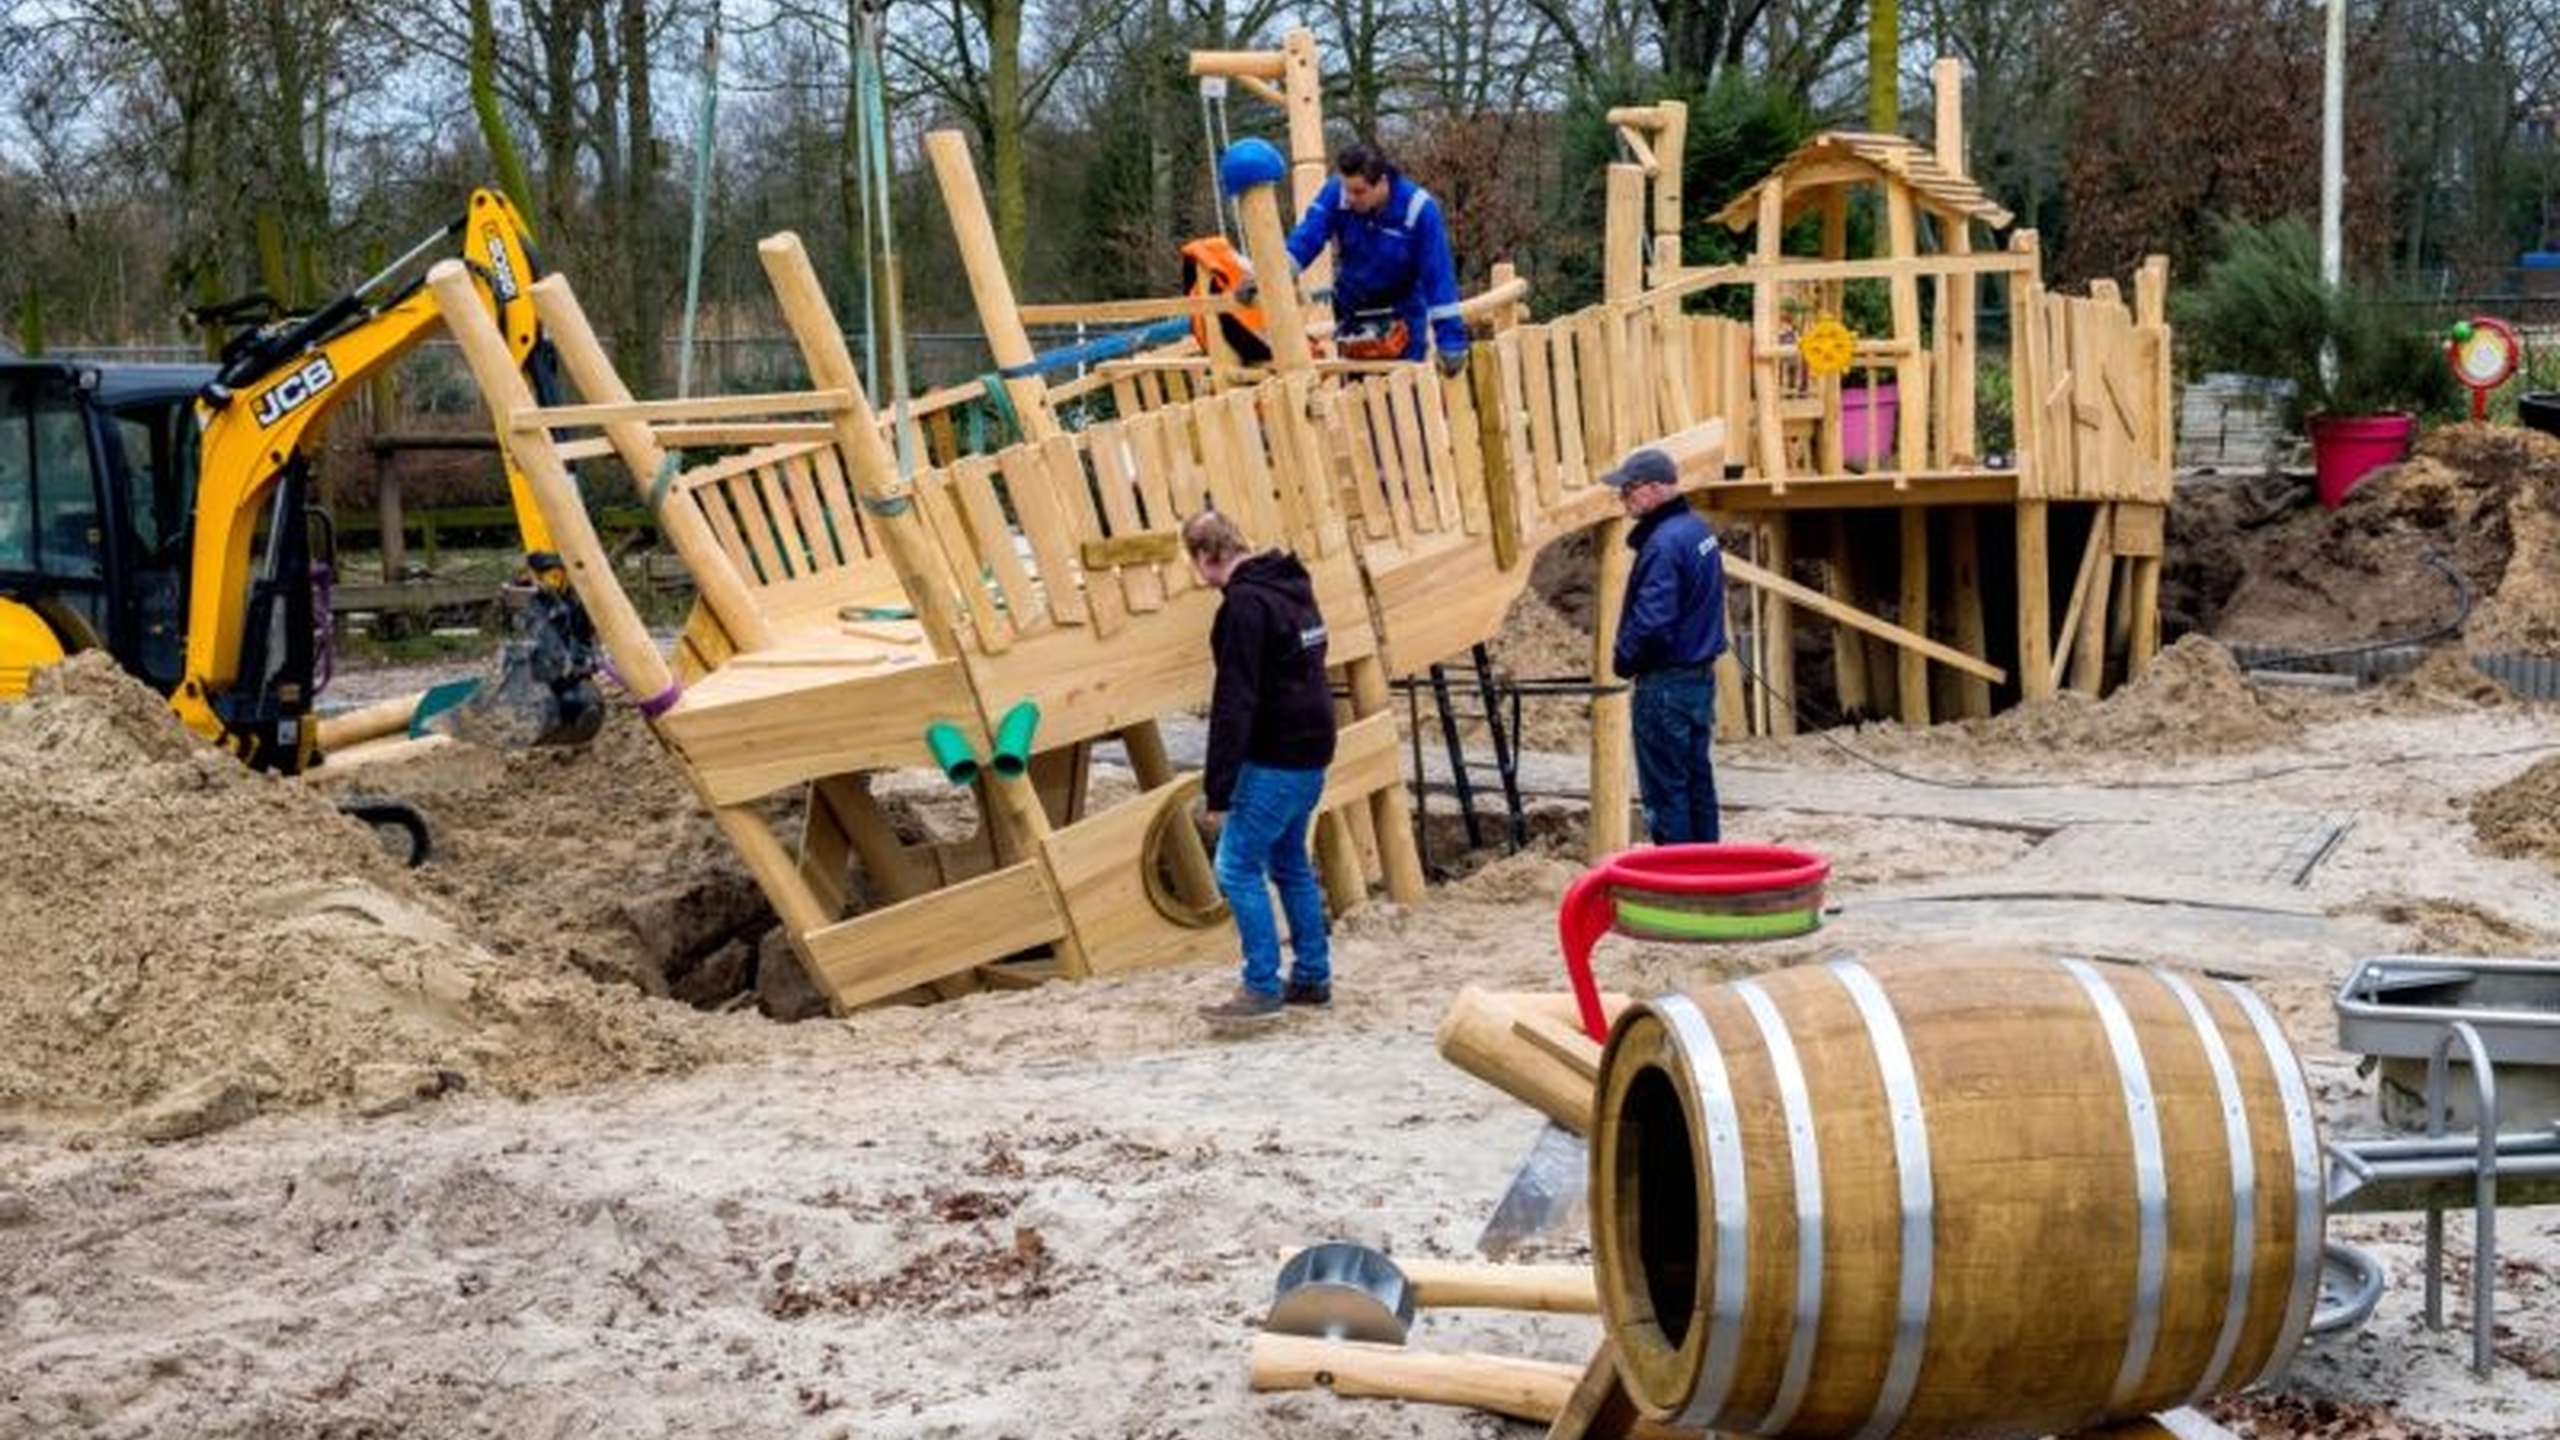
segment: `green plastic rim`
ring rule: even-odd
[[[1812,932],[1820,926],[1820,909],[1811,907],[1753,914],[1691,910],[1634,902],[1620,895],[1615,902],[1616,928],[1622,933],[1642,938],[1682,941],[1750,940],[1785,937]]]

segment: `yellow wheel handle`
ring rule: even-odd
[[[1176,893],[1165,875],[1165,863],[1175,824],[1189,826],[1188,802],[1202,791],[1203,779],[1197,771],[1179,777],[1164,796],[1146,834],[1139,859],[1142,884],[1150,903],[1165,920],[1183,929],[1209,929],[1227,921],[1231,912],[1223,897],[1204,903],[1193,902]]]
[[[1808,372],[1818,378],[1829,378],[1844,374],[1849,368],[1854,356],[1857,338],[1838,318],[1825,315],[1802,334],[1798,341],[1798,349]]]

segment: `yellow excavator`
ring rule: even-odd
[[[441,326],[432,297],[412,271],[459,239],[463,256],[538,395],[555,396],[552,361],[527,292],[538,274],[525,225],[506,198],[481,189],[462,216],[369,280],[309,314],[268,319],[236,335],[216,365],[103,364],[50,360],[0,360],[0,699],[23,695],[32,672],[78,651],[101,649],[166,696],[187,726],[259,768],[297,774],[319,761],[313,701],[328,679],[328,576],[335,540],[313,498],[303,447],[337,403]],[[509,464],[509,478],[528,562],[525,597],[496,679],[484,682],[466,708],[500,712],[472,732],[530,744],[584,743],[602,722],[592,630],[570,591],[528,490]]]

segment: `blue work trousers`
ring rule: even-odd
[[[1639,676],[1633,683],[1632,725],[1635,756],[1648,835],[1653,844],[1715,842],[1721,837],[1711,752],[1717,686],[1711,664],[1659,670]]]
[[[1264,767],[1248,761],[1242,765],[1216,851],[1216,881],[1232,912],[1242,945],[1243,987],[1261,994],[1279,995],[1281,947],[1270,891],[1276,885],[1295,957],[1289,979],[1308,986],[1329,984],[1329,939],[1323,895],[1308,853],[1308,830],[1324,786],[1326,770]]]

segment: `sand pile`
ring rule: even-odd
[[[687,1067],[710,1052],[709,1025],[629,991],[604,990],[545,961],[500,958],[465,935],[469,922],[418,891],[366,831],[305,784],[253,773],[185,733],[158,698],[103,659],[83,656],[43,674],[27,702],[0,710],[0,949],[11,969],[0,995],[0,1119],[88,1129],[110,1124],[149,1138],[170,1138],[228,1125],[265,1107],[340,1102],[379,1111],[472,1084],[511,1094],[541,1093],[629,1072]]]
[[[1587,676],[1591,670],[1592,636],[1532,586],[1515,601],[1489,648],[1499,673],[1512,680],[1571,679]],[[1523,696],[1520,713],[1520,743],[1529,750],[1580,754],[1589,744],[1588,699],[1577,696]]]
[[[2173,555],[2162,597],[2169,633],[2203,628],[2228,644],[2309,648],[2421,635],[2450,623],[2459,611],[2460,596],[2446,569],[2459,576],[2474,600],[2462,637],[2472,652],[2560,652],[2560,440],[2521,428],[2464,424],[2430,431],[2407,462],[2375,472],[2337,509],[2297,508],[2300,487],[2278,490],[2266,481],[2192,483],[2181,487],[2173,512]]]
[[[1873,753],[1924,753],[1930,759],[1994,770],[2032,763],[2048,754],[2117,755],[2164,758],[2241,753],[2292,741],[2300,729],[2248,683],[2227,648],[2202,636],[2190,635],[2165,648],[2140,678],[2097,701],[2070,690],[1984,718],[1945,723],[1917,733],[1890,722],[1859,728],[1856,748]],[[1805,755],[1819,754],[1815,743],[1797,742]]]
[[[413,876],[418,887],[466,919],[473,938],[501,957],[520,958],[700,1004],[716,1004],[747,987],[759,936],[774,925],[769,908],[730,845],[647,728],[627,709],[615,709],[602,735],[586,748],[502,751],[446,744],[398,764],[317,777],[331,791],[385,791],[413,804],[430,821],[436,858]]]
[[[2510,858],[2533,858],[2560,870],[2560,756],[2542,760],[2514,779],[2476,795],[2470,808],[2470,820],[2483,848],[2493,855]]]

